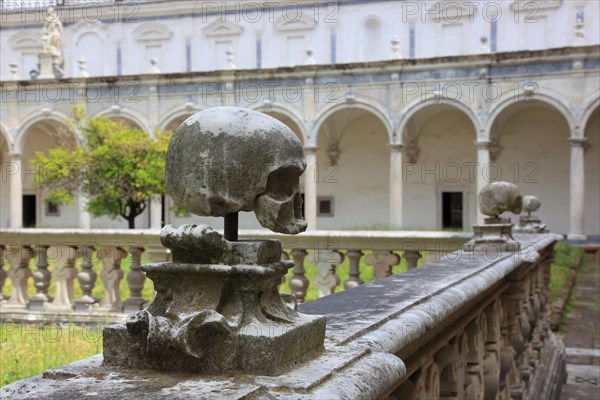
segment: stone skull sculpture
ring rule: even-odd
[[[497,217],[504,212],[507,211],[517,214],[521,213],[523,203],[521,195],[517,186],[514,184],[507,182],[500,181],[487,184],[479,193],[478,201],[480,210],[482,214],[492,217]]]
[[[277,233],[296,234],[307,229],[302,214],[302,200],[299,188],[299,178],[306,167],[301,143],[290,128],[278,120],[260,112],[234,107],[216,107],[199,112],[191,116],[177,128],[169,144],[166,159],[166,189],[178,206],[192,213],[202,216],[220,216],[241,211],[254,211],[261,225]]]
[[[531,195],[525,195],[527,196],[523,196],[523,209],[529,213],[527,214],[531,214],[531,213],[536,211],[541,207],[541,203],[538,197]]]

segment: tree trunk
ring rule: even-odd
[[[135,229],[135,216],[130,216],[128,219],[128,228],[131,229]]]

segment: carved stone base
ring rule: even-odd
[[[29,306],[29,310],[36,311],[44,311],[46,307],[46,305],[50,303],[53,299],[50,297],[46,295],[47,296],[37,296],[41,294],[38,293],[38,294],[31,299],[30,298]]]
[[[275,240],[229,242],[208,228],[185,227],[177,231],[166,228],[162,239],[173,251],[176,262],[148,264],[141,268],[154,283],[157,295],[149,308],[132,313],[124,324],[116,324],[104,329],[104,361],[105,365],[205,373],[247,372],[254,374],[273,375],[323,349],[325,330],[325,317],[299,314],[295,309],[295,302],[290,308],[282,298],[277,290],[282,278],[293,265],[291,261],[277,261],[281,253],[281,244]],[[191,263],[189,258],[198,257],[202,246],[204,250],[202,257],[221,260],[219,263]],[[251,260],[261,260],[263,265],[250,264]]]
[[[38,54],[38,57],[40,69],[40,73],[37,79],[55,79],[53,64],[53,57],[51,53],[45,53],[43,52]]]
[[[514,230],[515,233],[535,233],[533,234],[542,233],[547,233],[549,232],[547,228],[546,224],[542,224],[540,218],[536,216],[521,216],[520,219],[519,224]]]
[[[98,300],[89,295],[83,295],[82,297],[75,300],[75,310],[78,311],[90,311],[91,308],[95,307],[98,302]]]
[[[520,245],[512,236],[512,229],[513,225],[507,219],[497,218],[487,218],[484,225],[473,225],[474,235],[472,239],[463,246],[464,251],[519,251]]]

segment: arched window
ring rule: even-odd
[[[361,61],[370,61],[383,59],[382,49],[383,39],[383,31],[382,26],[378,19],[374,18],[369,18],[364,24],[362,30],[362,37],[360,49],[361,49]]]

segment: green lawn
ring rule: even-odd
[[[84,327],[80,327],[69,324],[60,325],[56,324],[24,324],[0,323],[0,386],[35,375],[39,374],[46,369],[56,367],[94,355],[102,351],[102,325],[92,325]]]
[[[102,352],[101,334],[102,324],[85,327],[80,327],[69,324],[7,324],[0,324],[0,373],[2,386],[14,381],[38,374],[46,369],[66,364]],[[564,285],[569,268],[577,258],[582,249],[559,242],[556,246],[556,260],[552,268],[551,292],[553,301]],[[343,285],[349,276],[349,261],[346,257],[344,262],[337,267],[337,272],[341,282],[336,291],[343,291]],[[367,283],[373,279],[373,269],[365,264],[364,260],[369,251],[360,260],[360,279]],[[305,260],[306,277],[312,282],[316,273],[316,266],[308,262],[310,257],[308,255]],[[146,279],[143,294],[146,299],[151,299],[153,290],[152,282]],[[317,299],[317,288],[310,283],[306,301]],[[99,278],[92,294],[100,299],[103,295],[103,287]],[[402,258],[400,264],[393,267],[394,275],[407,269],[406,260]],[[129,294],[125,278],[121,283],[121,291],[122,301],[128,298]],[[286,283],[280,286],[282,292],[291,292],[287,282],[292,275],[291,269],[286,277]],[[130,257],[122,262],[122,268],[125,275],[129,272]],[[3,290],[4,295],[10,294],[10,280],[7,280]],[[101,266],[100,261],[94,261],[94,269],[100,276]],[[28,292],[31,297],[36,291],[30,278]],[[75,297],[81,296],[81,291],[77,282],[75,282]],[[49,291],[51,295],[55,292],[53,283]],[[32,259],[31,267],[35,271],[35,261]],[[423,257],[418,264],[422,265]]]
[[[551,268],[551,279],[550,283],[551,301],[553,302],[557,299],[567,282],[567,280],[571,266],[576,262],[579,257],[583,252],[583,249],[579,247],[573,246],[563,242],[560,242],[555,245],[555,260]]]

